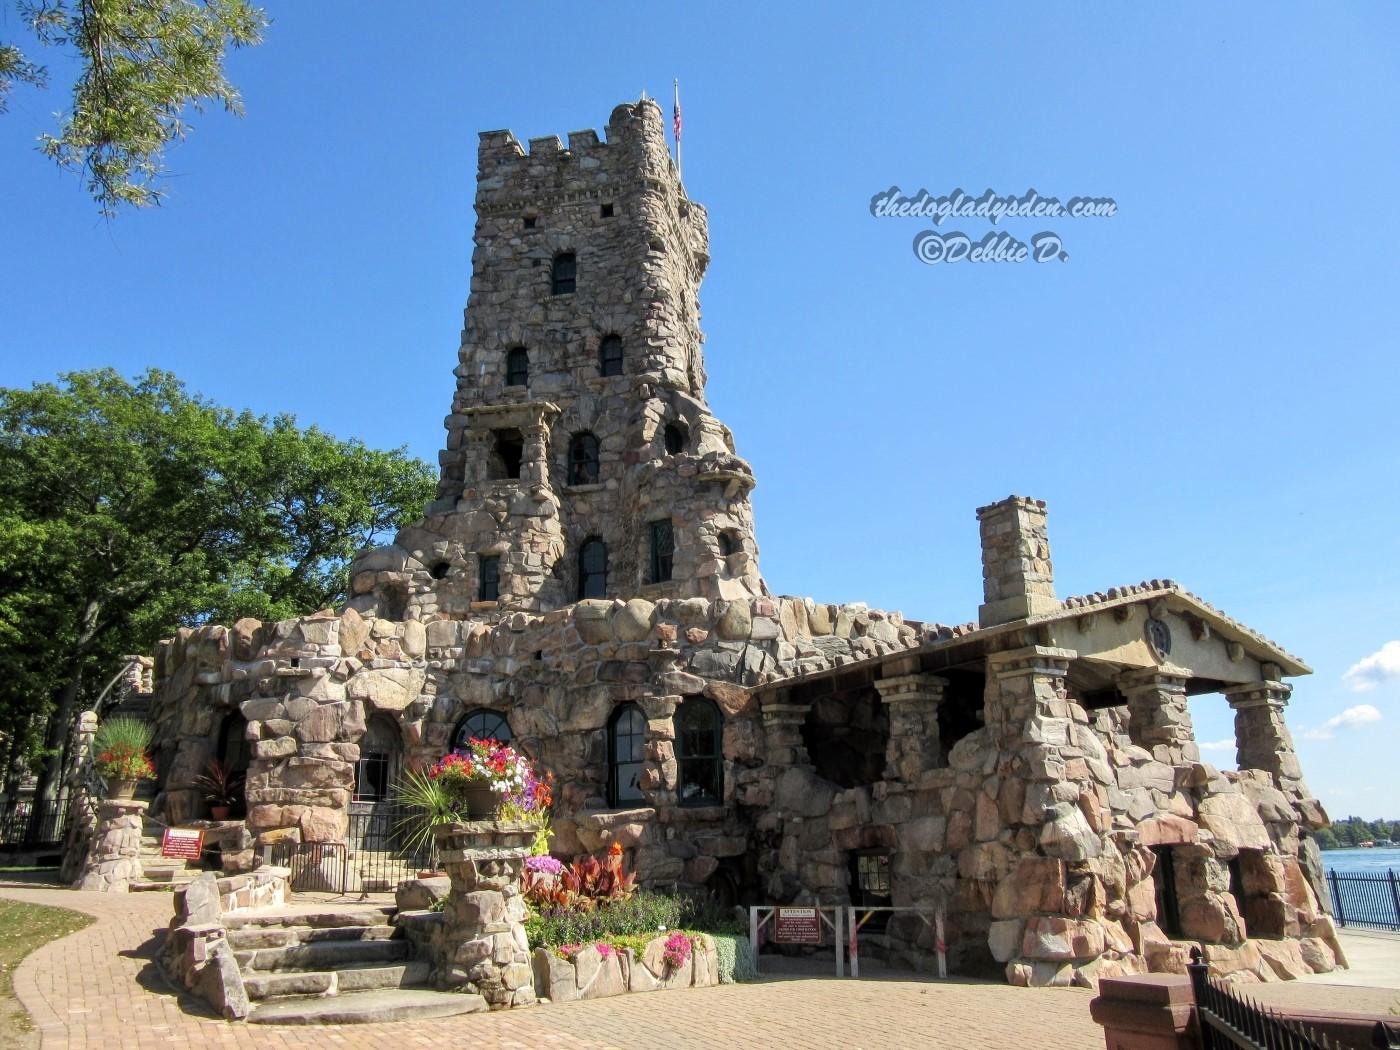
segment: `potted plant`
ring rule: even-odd
[[[94,765],[97,772],[107,783],[108,797],[114,799],[130,799],[139,780],[155,778],[155,771],[146,753],[154,734],[149,724],[128,716],[118,716],[103,721],[97,728],[93,741]]]
[[[460,822],[464,818],[457,804],[440,781],[421,770],[409,770],[395,787],[395,797],[398,802],[417,811],[398,820],[396,826],[406,850],[416,856],[428,856],[436,859],[434,827]],[[443,873],[435,869],[425,869],[418,872],[420,879]]]
[[[529,761],[512,748],[497,741],[471,738],[466,750],[446,755],[427,771],[428,778],[438,783],[455,806],[461,817],[470,820],[486,820],[496,817],[498,807],[505,796],[523,789],[532,774]]]
[[[216,821],[223,821],[229,819],[232,809],[240,801],[246,774],[240,771],[233,770],[218,759],[213,759],[206,768],[206,772],[195,779],[194,784],[204,791],[205,800],[209,803],[211,818]]]

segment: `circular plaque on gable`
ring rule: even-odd
[[[1162,619],[1150,617],[1146,620],[1145,629],[1146,639],[1155,656],[1160,660],[1165,660],[1170,653],[1172,641],[1170,628]]]

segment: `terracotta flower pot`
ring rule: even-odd
[[[108,799],[131,799],[134,795],[137,784],[136,779],[120,779],[114,778],[107,781]]]
[[[211,819],[221,822],[228,820],[231,813],[231,806],[219,806],[211,805],[210,809]]]

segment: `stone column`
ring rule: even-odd
[[[889,712],[889,738],[887,748],[886,779],[898,779],[913,784],[923,772],[945,765],[938,722],[938,713],[948,680],[932,674],[915,673],[877,680],[874,684]]]
[[[1187,762],[1197,762],[1201,759],[1188,707],[1185,685],[1190,673],[1174,666],[1130,670],[1119,677],[1116,684],[1120,692],[1127,698],[1130,715],[1129,732],[1132,742],[1152,753],[1156,760],[1175,767]]]
[[[131,883],[143,875],[140,853],[143,818],[148,802],[131,799],[108,799],[99,803],[97,825],[82,875],[78,883],[78,889],[120,893],[127,892]]]
[[[775,767],[809,766],[810,759],[801,734],[801,728],[809,712],[808,705],[761,701],[761,711],[767,748],[767,760],[769,765]]]
[[[537,831],[536,825],[495,821],[478,821],[440,826],[435,833],[442,863],[450,878],[450,892],[444,911],[441,940],[435,939],[437,982],[441,988],[480,993],[492,1009],[529,1005],[536,1001],[528,943],[522,923],[527,915],[521,892],[523,866]]]
[[[1302,780],[1301,768],[1283,713],[1291,693],[1291,686],[1275,681],[1262,681],[1227,688],[1224,693],[1235,714],[1235,731],[1237,747],[1237,761],[1239,769],[1258,769],[1271,772],[1281,790],[1298,798],[1308,798],[1309,794]]]
[[[1076,651],[1036,645],[987,655],[987,681],[984,696],[984,720],[994,741],[1004,747],[1016,748],[1023,740],[1034,742],[1024,734],[1043,735],[1048,730],[1051,740],[1067,742],[1069,706],[1064,683],[1070,661],[1077,656]],[[1032,730],[1031,721],[1049,722],[1040,730]]]

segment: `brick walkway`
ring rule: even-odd
[[[98,918],[92,926],[32,953],[15,974],[16,991],[41,1032],[43,1050],[114,1050],[162,1048],[299,1048],[313,1042],[340,1050],[435,1047],[507,1050],[638,1048],[666,1050],[753,1045],[809,1050],[838,1047],[851,1050],[913,1045],[969,1050],[1033,1046],[1040,1050],[1096,1050],[1103,1045],[1101,1030],[1088,1018],[1089,993],[1078,990],[1023,990],[990,983],[908,980],[775,979],[703,990],[664,992],[393,1025],[330,1026],[314,1029],[231,1024],[198,1013],[199,1003],[172,995],[153,963],[154,934],[168,923],[172,904],[167,894],[108,895],[10,884],[0,886],[0,896],[83,911]]]

